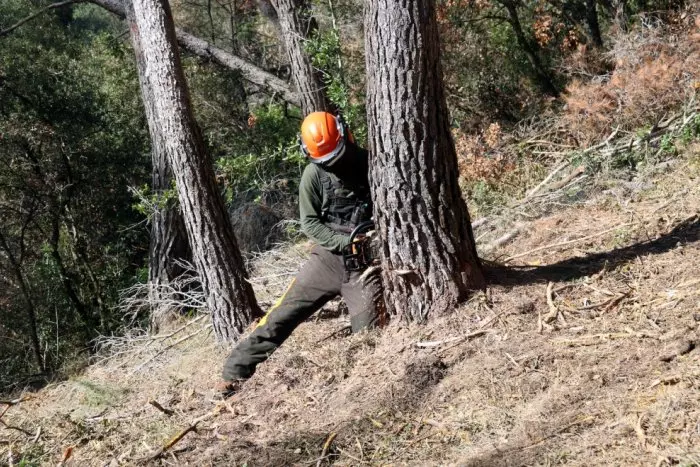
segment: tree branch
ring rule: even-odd
[[[28,22],[34,19],[49,10],[76,3],[81,3],[86,0],[64,0],[64,1],[51,4],[41,9],[29,16],[21,20],[12,26],[4,30],[0,31],[0,37],[4,37],[16,29]]]
[[[239,72],[243,78],[252,83],[279,95],[282,99],[294,105],[299,106],[301,101],[298,93],[294,92],[287,82],[249,62],[185,31],[176,27],[176,34],[179,45],[188,51],[202,58],[208,59],[226,68]],[[122,19],[126,17],[126,10],[121,0],[86,0],[92,3],[104,8]]]

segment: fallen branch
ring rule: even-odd
[[[580,175],[585,173],[585,166],[579,166],[570,173],[570,174],[559,181],[554,183],[550,186],[548,188],[549,191],[555,191],[568,185],[572,181]]]
[[[0,424],[1,424],[7,429],[13,430],[21,432],[27,436],[32,436],[35,434],[33,433],[20,427],[7,424],[5,421],[0,418]]]
[[[154,399],[149,400],[148,403],[158,410],[170,417],[174,414],[174,411],[170,409],[164,408],[159,402]]]
[[[162,456],[170,449],[187,435],[188,433],[197,431],[198,422],[193,424],[192,424],[174,436],[167,444],[162,447],[154,454],[148,458],[148,461],[152,461],[156,460]]]
[[[577,339],[560,339],[554,340],[554,343],[560,344],[571,345],[569,346],[577,345],[581,346],[596,345],[609,340],[628,338],[644,338],[659,339],[659,337],[652,334],[641,331],[638,332],[630,330],[625,331],[627,332],[605,333],[582,336]]]
[[[546,293],[546,298],[549,309],[549,313],[543,317],[543,321],[547,324],[555,320],[560,312],[554,303],[553,296],[553,286],[554,286],[553,282],[549,282],[547,286]]]
[[[0,400],[0,404],[10,406],[16,405],[20,403],[24,402],[30,399],[31,398],[25,396],[18,399],[10,400]]]
[[[637,223],[624,223],[597,233],[593,234],[583,237],[577,239],[560,242],[540,247],[505,258],[504,262],[508,262],[521,257],[527,256],[533,253],[558,247],[565,246],[587,240],[601,236],[618,229],[632,225],[634,225]]]
[[[179,432],[173,437],[162,447],[152,455],[145,459],[141,459],[138,463],[143,463],[153,461],[160,458],[187,435],[191,432],[197,432],[198,425],[203,422],[218,415],[222,410],[226,408],[226,400],[216,405],[216,407],[209,412],[194,420],[185,428]]]
[[[484,247],[483,250],[484,253],[488,253],[503,245],[507,243],[513,239],[520,234],[522,230],[521,226],[516,226],[514,229],[506,233],[489,244]]]
[[[471,225],[474,230],[488,223],[490,219],[487,217],[483,217],[473,222],[472,223]]]
[[[335,432],[331,432],[327,438],[323,446],[322,450],[321,455],[316,464],[317,467],[320,467],[321,463],[328,455],[329,450],[332,443],[335,439],[337,437],[337,433]]]
[[[348,325],[334,331],[316,342],[315,345],[317,345],[327,340],[332,338],[337,335],[345,331],[350,330],[353,328],[349,325]]]
[[[562,164],[558,166],[541,182],[536,186],[527,194],[525,198],[518,202],[514,207],[522,206],[522,205],[527,203],[534,196],[559,172],[565,168],[569,165],[569,161],[567,161]]]
[[[448,343],[460,342],[471,338],[480,336],[485,334],[489,331],[485,330],[480,330],[464,335],[451,337],[443,340],[435,341],[429,341],[419,342],[415,343],[416,347],[423,348],[433,348]]]
[[[207,325],[198,330],[183,337],[171,344],[162,349],[142,363],[135,368],[134,372],[138,371],[146,365],[170,349],[187,340],[201,333],[205,329],[212,325]]]
[[[609,299],[602,302],[584,306],[582,307],[578,307],[577,310],[580,311],[591,310],[599,308],[604,307],[604,311],[608,311],[623,299],[627,297],[631,294],[632,290],[627,291],[627,292],[614,296]]]

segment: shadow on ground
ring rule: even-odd
[[[484,267],[489,283],[493,285],[504,285],[509,286],[577,279],[600,271],[606,268],[614,268],[640,256],[664,253],[681,246],[700,241],[700,216],[696,215],[683,221],[677,225],[669,232],[655,239],[636,243],[629,246],[583,257],[571,258],[544,266],[511,266],[495,263],[485,262]]]

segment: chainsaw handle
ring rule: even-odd
[[[354,229],[350,235],[350,242],[352,243],[358,235],[359,235],[373,229],[374,227],[374,222],[370,220],[371,221],[366,221],[361,223]]]

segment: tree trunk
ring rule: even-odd
[[[190,261],[192,256],[183,219],[178,207],[169,201],[162,205],[158,205],[151,214],[151,223],[149,253],[149,302],[151,306],[151,324],[156,330],[159,325],[157,312],[162,299],[160,291],[162,287],[175,279],[183,273],[184,269],[178,265],[178,261]],[[151,143],[152,175],[152,191],[156,196],[171,188],[172,175],[168,162],[162,134],[157,125],[155,103],[151,88],[146,81],[146,66],[138,30],[134,17],[133,4],[128,2],[126,18],[130,29],[140,85],[143,95],[144,110],[148,124]]]
[[[83,336],[86,346],[89,346],[91,341],[95,335],[97,328],[94,318],[80,298],[74,284],[74,279],[67,269],[59,250],[60,236],[60,217],[63,207],[58,207],[58,203],[51,202],[51,207],[53,211],[51,235],[50,243],[51,249],[51,254],[58,269],[66,294],[73,305],[82,322]]]
[[[586,10],[586,20],[590,34],[592,40],[594,45],[599,48],[603,47],[603,42],[599,24],[598,20],[597,7],[597,0],[585,0]]]
[[[275,9],[282,37],[290,62],[292,79],[295,87],[298,92],[302,110],[305,115],[312,112],[325,110],[329,108],[320,74],[314,69],[309,56],[304,49],[304,42],[315,28],[314,21],[310,16],[310,4],[304,0],[270,0]]]
[[[450,131],[448,113],[444,95],[439,43],[434,0],[367,0],[365,8],[365,47],[367,74],[367,104],[372,187],[375,220],[382,244],[383,278],[387,310],[413,320],[424,321],[428,315],[447,312],[467,297],[468,291],[485,287],[485,281],[476,250],[468,211],[459,189],[456,153]]]
[[[46,373],[46,367],[44,359],[42,355],[38,333],[38,328],[35,308],[31,293],[28,286],[21,268],[21,264],[17,260],[3,234],[0,231],[0,248],[5,251],[5,255],[10,263],[10,266],[25,300],[25,309],[29,323],[30,338],[37,365],[42,373]]]
[[[262,315],[250,285],[223,201],[215,181],[212,159],[205,149],[203,139],[194,119],[189,94],[180,61],[170,7],[166,0],[133,0],[136,31],[133,37],[139,37],[145,66],[145,87],[151,89],[142,91],[142,98],[154,100],[155,130],[160,133],[169,162],[175,176],[179,199],[194,260],[211,313],[215,334],[220,341],[231,341],[238,337],[253,318]]]
[[[619,31],[624,32],[628,31],[628,11],[627,0],[613,0],[614,12],[614,23],[617,27]]]
[[[550,75],[543,65],[535,49],[525,35],[522,28],[517,11],[516,4],[511,0],[499,0],[502,5],[506,8],[511,26],[516,36],[518,44],[525,54],[532,67],[536,79],[542,91],[555,97],[559,97],[559,92],[556,88]]]

